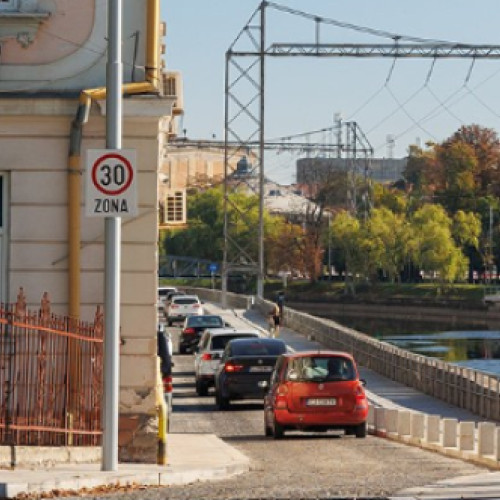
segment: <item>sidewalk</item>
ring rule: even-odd
[[[118,485],[151,486],[185,484],[195,481],[219,479],[249,471],[249,460],[237,450],[211,434],[169,434],[167,447],[168,466],[134,464],[121,464],[117,472],[102,472],[99,464],[62,465],[43,469],[37,468],[30,469],[0,470],[0,497],[12,498],[21,493],[38,493],[54,490],[71,490]],[[366,369],[361,368],[361,375],[367,382],[367,395],[372,404],[389,408],[403,408],[470,421],[482,421],[479,417],[394,382]],[[423,500],[465,498],[500,498],[500,473],[495,472],[444,481],[438,484],[402,491],[394,500],[402,498]],[[221,315],[228,322],[238,328],[256,328],[267,336],[267,319],[254,310],[225,310],[216,304],[206,304],[207,312]],[[279,336],[294,350],[320,349],[319,344],[283,326]]]
[[[167,444],[168,466],[160,466],[145,464],[120,464],[117,472],[104,472],[100,470],[100,464],[88,464],[60,465],[44,469],[36,468],[30,469],[0,470],[0,498],[12,498],[21,493],[40,493],[55,490],[69,490],[76,491],[83,488],[92,488],[106,486],[117,486],[136,485],[151,486],[185,484],[200,480],[214,480],[246,472],[249,468],[249,459],[234,448],[212,434],[169,434]]]

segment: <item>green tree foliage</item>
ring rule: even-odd
[[[462,279],[467,271],[468,261],[454,241],[451,233],[452,221],[441,206],[426,204],[412,216],[411,221],[412,241],[410,245],[413,261],[425,272],[437,277],[441,283],[448,283],[458,279]]]
[[[408,258],[409,250],[410,230],[404,214],[396,214],[386,208],[381,208],[372,210],[371,218],[366,221],[364,234],[367,241],[363,246],[369,249],[367,256],[378,269],[383,270],[391,282],[398,280],[401,273]]]
[[[187,207],[188,222],[186,228],[167,230],[163,242],[166,254],[188,256],[217,261],[221,261],[223,256],[223,220],[224,216],[223,205],[223,194],[221,188],[214,188],[203,192],[194,194],[188,197]]]
[[[384,207],[395,213],[402,214],[407,211],[408,203],[405,194],[399,190],[394,188],[390,188],[379,183],[376,183],[373,188],[373,198],[374,206],[379,207]]]

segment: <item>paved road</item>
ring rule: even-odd
[[[339,433],[313,434],[289,433],[284,441],[276,441],[264,437],[262,402],[233,402],[230,410],[223,412],[216,410],[212,391],[208,397],[198,397],[194,390],[193,355],[175,355],[174,360],[174,410],[171,423],[171,433],[214,433],[250,458],[252,463],[251,472],[229,479],[127,494],[127,498],[170,499],[198,499],[215,500],[243,498],[265,499],[370,498],[385,498],[406,487],[417,487],[436,481],[461,475],[476,474],[483,469],[464,462],[371,436],[364,439],[343,436]],[[177,345],[178,328],[172,328],[175,350]]]

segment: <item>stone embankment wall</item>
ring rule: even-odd
[[[295,331],[315,339],[330,349],[343,350],[352,353],[359,364],[389,378],[458,407],[466,409],[488,420],[500,421],[500,381],[498,377],[464,367],[452,365],[442,361],[409,352],[327,319],[320,318],[285,307],[284,314],[284,324]],[[244,308],[254,307],[259,309],[263,315],[267,315],[272,302],[256,298],[227,292],[227,306],[231,308]],[[221,294],[220,290],[196,289],[188,290],[209,301],[221,303]]]
[[[465,324],[488,328],[497,328],[500,323],[500,307],[492,305],[484,308],[464,309],[448,307],[434,307],[397,304],[393,305],[381,304],[359,304],[312,302],[288,302],[291,308],[302,311],[306,311],[310,314],[323,317],[335,316],[339,319],[343,316],[382,319],[403,320],[426,322],[445,323],[449,325],[455,325]]]

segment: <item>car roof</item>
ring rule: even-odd
[[[175,295],[172,299],[172,300],[181,299],[193,299],[200,300],[198,296],[196,295],[186,295],[182,294],[177,297]]]
[[[315,356],[318,357],[342,357],[347,358],[354,361],[354,357],[349,353],[342,351],[320,350],[308,350],[310,351],[290,352],[284,355],[290,359],[294,359],[298,358]]]
[[[166,290],[177,291],[177,288],[172,286],[158,286],[158,290]]]

